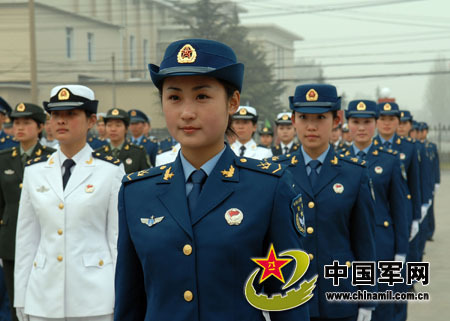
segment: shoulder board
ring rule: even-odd
[[[171,168],[173,163],[168,164],[143,170],[135,172],[125,175],[122,181],[124,183],[129,183],[135,181],[144,179],[164,174],[165,172]]]
[[[273,163],[270,159],[264,160],[258,160],[250,158],[241,157],[236,160],[236,166],[264,173],[269,174],[276,176],[281,176],[284,170],[281,164],[277,164]]]
[[[2,137],[0,140],[0,143],[5,143],[6,139],[6,137]]]
[[[28,160],[25,166],[29,166],[35,164],[47,161],[50,156],[52,156],[49,154],[47,155],[38,157]]]
[[[398,151],[391,149],[385,149],[379,148],[378,150],[387,154],[396,155],[398,154]]]
[[[160,148],[158,151],[158,154],[162,154],[162,153],[172,150],[173,146],[169,146],[169,145],[164,148]]]
[[[126,150],[128,150],[132,149],[136,150],[140,150],[144,149],[144,146],[140,145],[129,144],[128,147],[129,148],[126,148],[127,146],[128,145],[124,146],[125,151]]]
[[[275,163],[280,163],[284,165],[295,166],[298,162],[298,158],[296,154],[288,153],[290,154],[281,155],[277,156],[273,156],[269,158],[264,159],[264,161],[272,162]]]
[[[337,156],[339,159],[351,164],[358,165],[364,167],[366,167],[367,162],[365,160],[361,160],[356,157],[352,157],[346,156],[343,154],[337,154]]]
[[[17,147],[11,147],[13,148],[9,148],[0,150],[0,155],[3,154],[8,154],[12,151],[17,150]]]
[[[96,152],[94,151],[92,154],[93,157],[99,159],[103,160],[118,166],[122,163],[121,162],[119,159],[113,157],[113,156],[102,154],[104,153]]]

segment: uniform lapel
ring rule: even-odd
[[[59,152],[54,152],[50,157],[46,163],[45,167],[46,171],[45,173],[45,177],[50,186],[58,197],[62,200],[64,200],[62,181],[61,163],[60,161]]]
[[[228,183],[231,181],[238,181],[238,171],[235,165],[235,156],[232,150],[227,145],[225,150],[207,179],[203,187],[196,207],[194,213],[190,213],[191,217],[192,225],[196,224],[199,221],[232,194],[234,190],[234,184]]]
[[[291,158],[291,162],[295,165],[293,173],[294,173],[294,176],[300,183],[301,188],[312,198],[314,197],[314,193],[313,193],[309,178],[306,171],[306,167],[304,158],[302,153],[301,151],[297,153]]]
[[[64,191],[64,197],[67,197],[94,172],[95,165],[97,160],[93,158],[91,149],[86,149],[83,153],[81,160],[75,167],[67,183],[67,185]]]
[[[333,180],[339,173],[339,166],[340,168],[339,162],[332,147],[330,147],[329,151],[325,159],[318,177],[318,181],[316,185],[313,189],[315,195],[319,194],[319,192]]]
[[[165,188],[162,188],[162,193],[157,194],[157,197],[163,204],[174,219],[189,236],[193,240],[193,232],[187,204],[185,181],[184,173],[182,167],[180,157],[177,157],[172,166],[168,166],[165,172],[158,183],[166,185]]]

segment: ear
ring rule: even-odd
[[[341,120],[341,119],[339,115],[337,115],[338,116],[333,119],[333,129],[335,129],[339,124]]]
[[[89,129],[93,128],[93,127],[96,123],[97,122],[97,118],[96,114],[92,114],[88,119],[88,127]]]
[[[239,107],[240,103],[240,95],[239,91],[236,90],[230,98],[229,100],[228,109],[228,113],[229,115],[233,115],[236,112]]]
[[[294,126],[295,124],[295,111],[293,111],[291,117],[291,121]]]

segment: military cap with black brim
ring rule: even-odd
[[[380,116],[384,115],[389,116],[396,116],[400,118],[400,113],[398,104],[394,102],[389,102],[385,103],[381,103],[376,106],[378,107]]]
[[[1,97],[0,98],[0,112],[6,115],[10,113],[12,110],[11,106]]]
[[[216,41],[204,39],[186,39],[171,43],[167,48],[163,59],[160,66],[149,64],[149,69],[152,81],[157,88],[161,88],[164,78],[178,76],[189,76],[200,75],[212,77],[226,82],[236,87],[240,93],[242,87],[244,72],[244,64],[238,63],[234,51],[228,46],[222,43]]]
[[[128,111],[126,111],[122,109],[115,108],[108,110],[107,114],[103,117],[106,124],[109,121],[107,120],[116,119],[121,120],[126,124],[124,125],[128,127],[128,126],[130,122],[130,118],[127,112]]]
[[[409,112],[411,111],[405,110],[400,110],[400,121],[404,122],[408,121],[412,121],[413,119],[413,117],[411,113]]]
[[[79,85],[64,85],[55,87],[51,91],[51,97],[49,102],[43,102],[44,107],[47,112],[69,110],[80,109],[96,114],[98,105],[98,100],[95,100],[94,92],[89,88],[85,86]]]
[[[11,120],[13,120],[19,118],[29,118],[33,119],[39,123],[45,123],[47,117],[42,107],[39,106],[31,103],[19,103],[14,109],[11,113],[10,116]]]
[[[320,114],[332,111],[340,110],[341,102],[341,98],[337,94],[336,87],[328,84],[306,84],[297,86],[294,95],[289,97],[290,109],[300,113],[313,114]]]

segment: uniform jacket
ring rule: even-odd
[[[139,146],[129,143],[125,142],[119,153],[118,158],[122,163],[124,167],[126,173],[130,173],[138,171],[149,168],[150,166],[148,159],[148,156],[143,146]],[[110,144],[108,144],[94,151],[103,154],[106,156],[112,156],[112,148]]]
[[[252,139],[244,145],[247,147],[243,156],[246,157],[261,160],[272,156],[272,153],[270,149],[262,147],[259,147],[253,139]],[[242,145],[237,139],[231,146],[231,148],[235,153],[238,157],[240,154],[240,148]]]
[[[283,151],[281,145],[282,144],[278,144],[271,148],[271,149],[273,156],[276,156],[283,155]],[[300,148],[300,144],[298,143],[293,143],[293,144],[289,150],[288,149],[288,153],[292,153],[296,151]]]
[[[401,165],[398,152],[394,151],[389,151],[381,146],[377,148],[372,144],[365,158],[367,165],[369,176],[373,184],[373,188],[375,196],[375,235],[377,260],[393,260],[396,253],[406,255],[408,251],[409,227],[408,229],[407,210],[407,189],[406,182],[401,173]],[[354,150],[352,146],[347,151],[343,151],[344,155],[348,156],[355,157]]]
[[[407,179],[407,183],[412,203],[412,220],[418,220],[421,216],[421,202],[420,179],[420,166],[419,168],[420,155],[417,151],[414,140],[410,138],[403,138],[394,133],[392,149],[399,152],[399,156],[404,168]],[[381,141],[378,135],[373,139],[373,143],[376,146],[381,146]],[[409,221],[409,225],[411,225],[411,221]]]
[[[118,232],[117,197],[124,171],[118,160],[109,161],[97,158],[88,145],[80,151],[83,161],[75,166],[65,189],[63,190],[59,151],[52,154],[50,158],[30,165],[25,168],[23,188],[20,201],[16,243],[15,280],[15,307],[24,307],[26,314],[48,318],[79,317],[112,314],[114,302],[114,276],[117,251],[116,245]]]
[[[307,235],[304,241],[304,246],[312,259],[306,275],[307,280],[315,274],[319,275],[313,298],[308,302],[311,317],[330,318],[343,318],[357,315],[358,304],[348,303],[330,303],[326,300],[325,292],[355,292],[358,288],[351,284],[352,268],[348,269],[349,278],[340,280],[339,286],[333,286],[332,279],[324,279],[324,265],[333,265],[333,260],[337,260],[341,265],[351,266],[352,261],[376,261],[374,234],[374,202],[368,176],[367,168],[356,158],[351,159],[335,153],[334,149],[330,148],[323,164],[314,191],[311,186],[307,172],[303,155],[301,151],[289,155],[273,156],[273,161],[289,165],[288,170],[293,174],[296,185],[300,187],[304,203]],[[374,288],[359,287],[360,289],[375,290]]]
[[[251,258],[266,257],[269,243],[273,243],[276,252],[290,248],[302,249],[301,237],[294,227],[294,215],[290,208],[291,200],[296,197],[291,176],[279,166],[273,164],[257,166],[263,162],[245,158],[237,158],[228,145],[204,185],[194,213],[189,214],[187,203],[184,172],[179,157],[172,163],[146,171],[129,175],[124,178],[119,198],[119,229],[115,317],[117,321],[203,320],[220,321],[264,320],[261,311],[254,308],[246,301],[243,288],[247,278],[257,267]],[[307,304],[282,313],[271,313],[271,320],[309,320]],[[224,214],[233,207],[243,212],[242,222],[238,225],[228,225]],[[142,223],[141,219],[155,217],[163,220],[152,226]],[[191,302],[186,301],[183,294],[188,290],[193,293]],[[265,293],[274,293],[275,288],[265,286]],[[278,292],[282,283],[278,282]]]
[[[23,165],[21,159],[19,147],[13,147],[13,148],[1,151],[0,154],[0,237],[0,258],[8,260],[14,260],[15,244],[16,230],[18,210],[21,191],[23,178]],[[46,157],[56,150],[43,146],[37,143],[32,153],[33,157]]]
[[[160,166],[169,163],[173,162],[176,158],[181,147],[181,145],[179,143],[175,145],[169,150],[161,153],[156,156],[155,166]]]
[[[108,142],[106,139],[100,138],[96,136],[93,136],[89,138],[88,137],[87,141],[91,148],[95,150],[103,146],[108,144]]]
[[[143,146],[149,157],[151,165],[154,166],[155,166],[155,161],[158,150],[158,145],[156,142],[149,139],[145,137],[143,137],[138,145]]]
[[[12,137],[8,135],[2,130],[0,130],[0,150],[7,149],[13,147],[17,147],[19,144],[19,142],[17,141]]]

